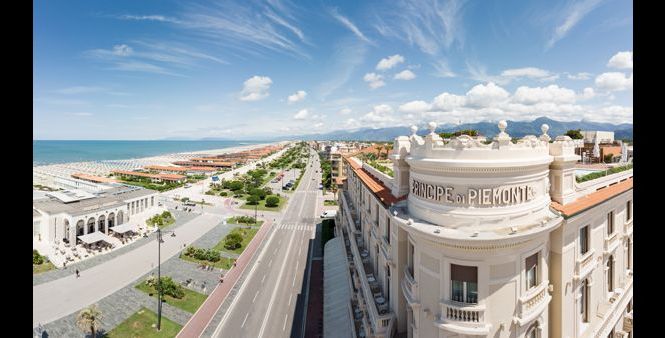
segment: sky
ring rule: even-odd
[[[562,122],[584,120],[615,123],[632,123],[633,35],[632,2],[627,0],[535,1],[500,0],[466,1],[459,0],[331,1],[246,0],[242,1],[136,1],[130,0],[96,1],[33,1],[33,139],[96,140],[137,140],[216,137],[234,139],[258,139],[356,129],[422,124],[433,121],[439,124],[507,120],[532,120],[543,115]]]

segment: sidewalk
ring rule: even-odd
[[[268,218],[248,246],[240,256],[236,262],[236,267],[232,268],[224,277],[224,282],[217,285],[210,295],[181,330],[176,337],[178,338],[193,337],[200,337],[228,294],[251,261],[261,243],[266,235],[271,229],[273,222]]]

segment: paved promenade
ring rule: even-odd
[[[44,324],[68,315],[102,299],[126,286],[156,267],[157,257],[156,242],[152,241],[131,251],[88,269],[81,271],[81,278],[76,278],[74,274],[49,282],[40,284],[33,287],[33,328],[40,323]],[[221,215],[204,213],[179,227],[175,237],[164,236],[165,241],[161,247],[161,260],[165,261],[179,253],[185,243],[191,243],[209,231],[223,220]]]

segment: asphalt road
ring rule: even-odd
[[[306,266],[309,242],[314,236],[315,220],[318,216],[318,203],[321,192],[318,188],[321,179],[319,158],[313,151],[312,156],[298,188],[291,198],[283,217],[279,223],[274,225],[274,229],[251,269],[246,272],[247,276],[239,292],[235,297],[213,334],[213,337],[289,337],[294,320],[296,301],[301,290]]]

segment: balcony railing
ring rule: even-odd
[[[405,277],[402,282],[402,286],[403,292],[408,303],[412,306],[419,305],[418,296],[418,285],[408,268],[405,268],[404,273]]]
[[[575,272],[574,279],[578,280],[582,279],[593,269],[595,260],[594,252],[593,248],[584,255],[577,260],[575,266]]]
[[[625,287],[622,289],[616,289],[614,296],[610,299],[610,303],[603,315],[602,324],[595,328],[592,333],[592,336],[599,337],[606,337],[612,329],[621,316],[625,315],[625,309],[630,301],[633,297],[633,279],[631,275],[629,275]],[[632,315],[628,318],[632,319]]]
[[[391,246],[390,245],[387,241],[385,236],[382,236],[381,239],[381,246],[380,244],[382,254],[384,255],[384,259],[392,266],[394,265],[392,258]]]
[[[539,315],[546,309],[551,299],[551,297],[548,292],[549,281],[545,280],[533,290],[529,290],[525,295],[519,298],[518,305],[518,315],[514,318],[514,322],[518,323],[519,325],[523,325]]]
[[[475,304],[469,304],[452,301],[446,301],[441,303],[441,318],[435,322],[435,325],[441,329],[459,334],[474,335],[485,335],[489,334],[491,324],[485,322],[485,305]]]
[[[610,254],[620,244],[618,238],[619,238],[618,233],[618,231],[615,231],[614,233],[604,239],[604,245],[603,250],[604,248],[604,253],[606,256]]]
[[[357,273],[360,280],[360,288],[362,291],[358,294],[366,305],[367,311],[369,315],[369,321],[371,325],[371,331],[376,335],[382,335],[387,334],[387,330],[391,320],[394,318],[394,315],[390,310],[386,299],[383,304],[378,304],[375,295],[381,293],[380,287],[376,281],[371,283],[368,281],[367,272],[371,266],[368,259],[363,259],[360,253],[360,251],[356,236],[356,240],[351,239],[350,244]],[[380,314],[379,307],[381,307],[384,313]]]

